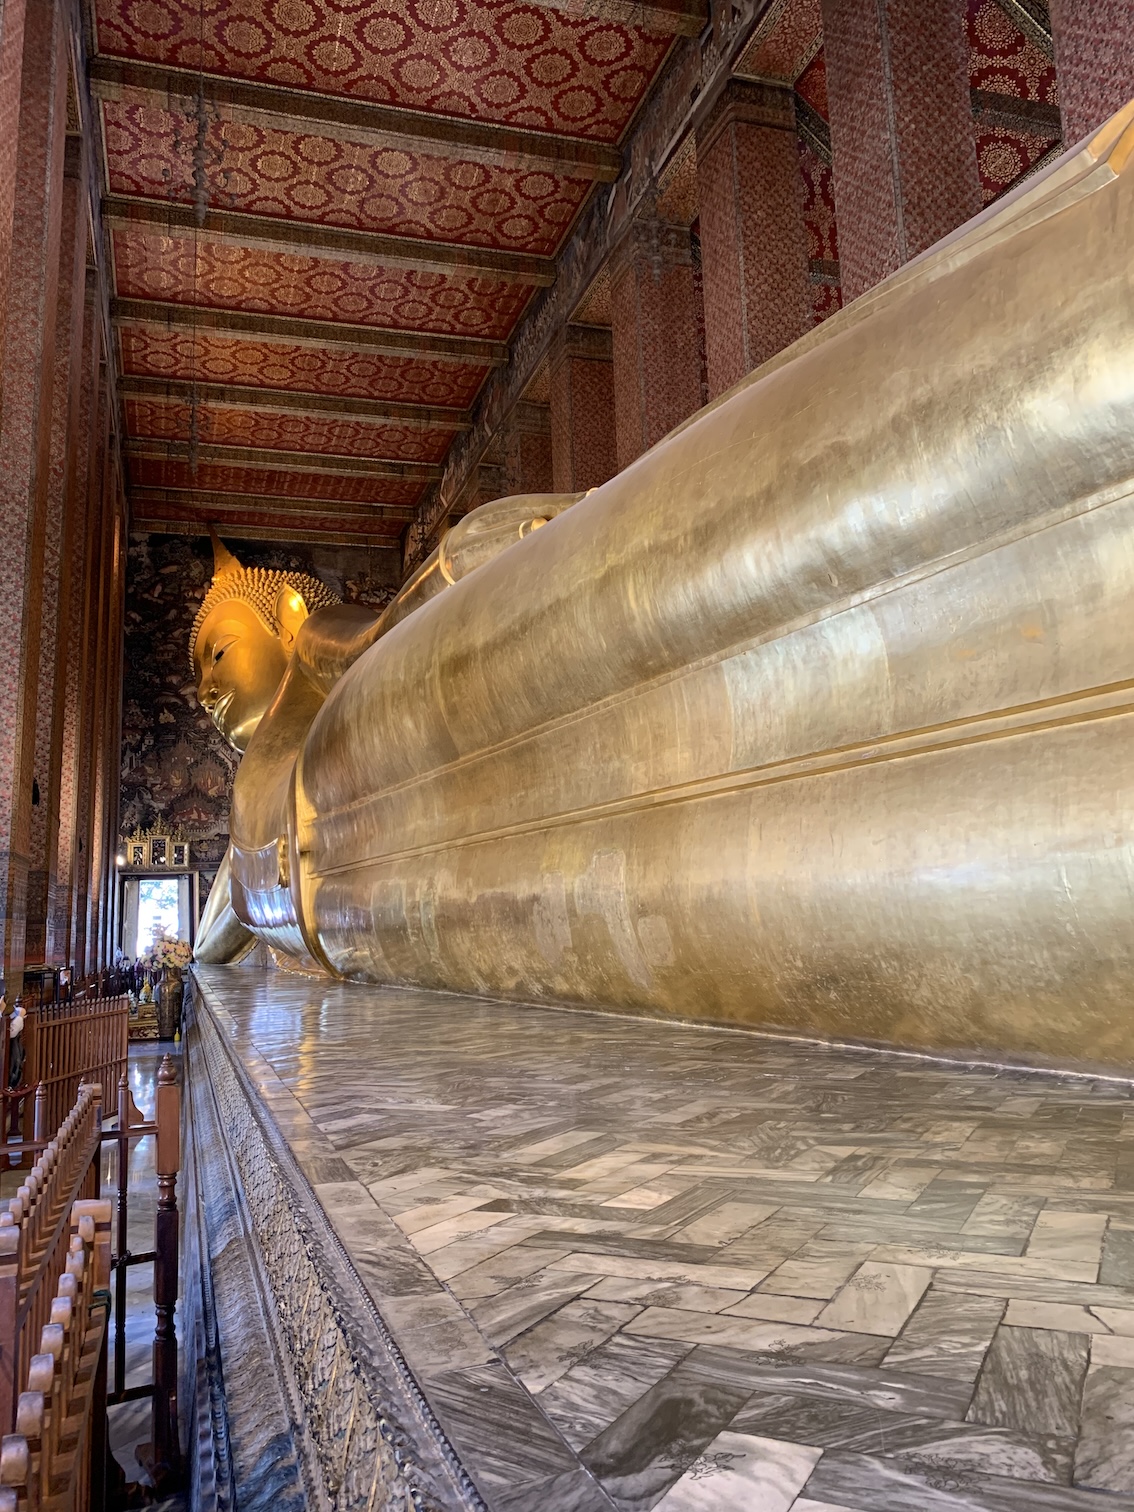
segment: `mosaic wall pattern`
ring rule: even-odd
[[[135,535],[130,540],[127,570],[121,792],[121,833],[159,823],[184,830],[190,836],[192,864],[213,869],[223,856],[228,840],[228,815],[237,755],[224,743],[197,702],[186,655],[191,624],[213,574],[211,547],[205,538]],[[346,599],[381,606],[392,596],[390,552],[280,545],[268,548],[235,543],[238,554],[246,564],[305,571],[319,577]]]
[[[410,269],[385,268],[220,243],[186,237],[119,231],[112,236],[119,297],[163,300],[319,320],[345,321],[378,327],[505,339],[532,292],[524,284]]]
[[[103,106],[110,187],[116,193],[165,198],[188,204],[199,202],[203,183],[205,201],[213,207],[413,237],[545,254],[553,253],[591,186],[590,180],[440,158],[389,147],[377,149],[309,134],[267,129],[241,122],[211,120],[200,144],[196,112],[179,113],[140,104],[107,104]]]
[[[822,21],[819,0],[773,0],[739,66],[739,72],[751,77],[771,79],[791,83],[796,80],[814,55],[822,40]]]
[[[170,0],[100,0],[95,9],[99,51],[476,119],[485,119],[612,142],[617,139],[669,48],[669,37],[505,0],[406,0],[362,6],[343,0],[213,0],[192,9]]]
[[[796,80],[794,86],[796,92],[825,122],[829,121],[829,108],[825,54],[820,46],[819,50]]]
[[[194,407],[177,401],[126,398],[124,405],[128,429],[132,437],[187,441],[195,438],[201,444],[231,445],[299,451],[310,453],[412,461],[437,462],[443,457],[454,432],[446,428],[422,428],[283,412],[279,413],[200,403]]]
[[[798,142],[801,174],[804,188],[804,221],[808,242],[808,255],[811,266],[811,294],[814,323],[818,324],[843,306],[839,281],[838,248],[833,176],[831,167],[806,142]]]
[[[411,357],[393,357],[369,352],[274,341],[237,339],[218,334],[176,332],[161,326],[120,326],[123,371],[129,375],[168,378],[191,376],[199,381],[459,408],[471,404],[487,372],[487,367]]]
[[[1059,96],[1055,64],[1020,30],[995,0],[969,0],[967,15],[971,89],[1047,106],[1059,106]],[[983,202],[987,205],[1007,191],[1046,156],[1059,148],[1062,139],[1057,125],[1039,122],[1030,130],[1011,124],[987,124],[979,120],[976,127],[976,146]]]
[[[418,501],[424,485],[416,481],[315,473],[200,462],[193,468],[187,460],[161,457],[130,457],[128,463],[130,480],[135,487],[174,489],[198,489],[209,492],[334,502],[345,504],[365,504],[410,507]]]

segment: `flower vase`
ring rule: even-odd
[[[180,1025],[184,985],[182,968],[174,966],[166,966],[163,971],[158,994],[157,1013],[159,1039],[173,1039]]]

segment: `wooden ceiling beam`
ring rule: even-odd
[[[253,341],[283,341],[320,350],[359,351],[398,358],[411,357],[481,366],[504,366],[509,352],[506,343],[480,339],[391,330],[365,326],[158,301],[115,298],[110,305],[115,325],[138,324],[161,325],[165,330],[188,334],[214,334]]]
[[[530,0],[535,8],[557,11],[576,18],[605,20],[640,30],[658,32],[667,35],[698,36],[708,22],[708,7],[704,0]]]
[[[129,493],[138,511],[153,515],[161,505],[247,512],[268,511],[281,517],[296,515],[310,519],[325,516],[331,521],[354,519],[399,526],[414,515],[412,507],[380,504],[371,505],[331,500],[284,497],[276,495],[238,494],[208,490],[162,488],[150,486],[133,486]]]
[[[218,529],[230,540],[294,542],[325,546],[364,547],[369,550],[400,550],[400,537],[385,532],[375,533],[367,531],[345,532],[322,528],[309,519],[298,516],[294,525],[267,526],[257,522],[247,523],[235,518],[169,515],[148,516],[132,510],[130,528],[134,533],[203,536],[208,533],[210,525]]]
[[[109,195],[102,200],[103,223],[115,231],[155,231],[169,235],[191,232],[214,243],[325,259],[365,266],[404,267],[456,276],[478,277],[544,287],[554,283],[555,260],[526,254],[400,237],[386,234],[209,208],[199,217],[195,206],[144,197]]]
[[[360,100],[100,55],[91,62],[91,86],[97,98],[111,103],[140,97],[159,107],[195,114],[203,107],[211,117],[282,131],[304,132],[370,148],[394,148],[455,160],[611,183],[621,171],[621,154],[616,146],[487,122],[467,120]]]
[[[126,376],[118,381],[120,395],[203,403],[278,413],[283,412],[317,415],[324,418],[355,419],[402,425],[418,429],[444,428],[456,432],[470,429],[471,423],[467,412],[463,410],[248,386],[241,386],[181,379]]]
[[[127,457],[143,457],[160,460],[195,461],[202,463],[221,463],[303,474],[325,474],[435,482],[441,475],[442,468],[436,464],[394,461],[262,448],[190,443],[151,437],[131,437],[126,440],[125,450]]]

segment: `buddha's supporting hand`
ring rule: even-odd
[[[195,959],[202,964],[231,964],[243,958],[256,942],[256,938],[239,920],[232,906],[231,891],[230,852],[226,851],[217,873],[198,931],[195,948]]]

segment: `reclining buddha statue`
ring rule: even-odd
[[[201,961],[235,960],[255,936],[295,963],[345,978],[769,1028],[830,1038],[1114,1062],[1134,1054],[1130,991],[1134,958],[1134,614],[1134,106],[1084,144],[753,373],[589,496],[501,499],[464,518],[382,615],[339,604],[314,580],[245,570],[224,552],[194,630],[193,660],[200,698],[243,757],[235,785],[228,866],[212,897],[196,950]]]

